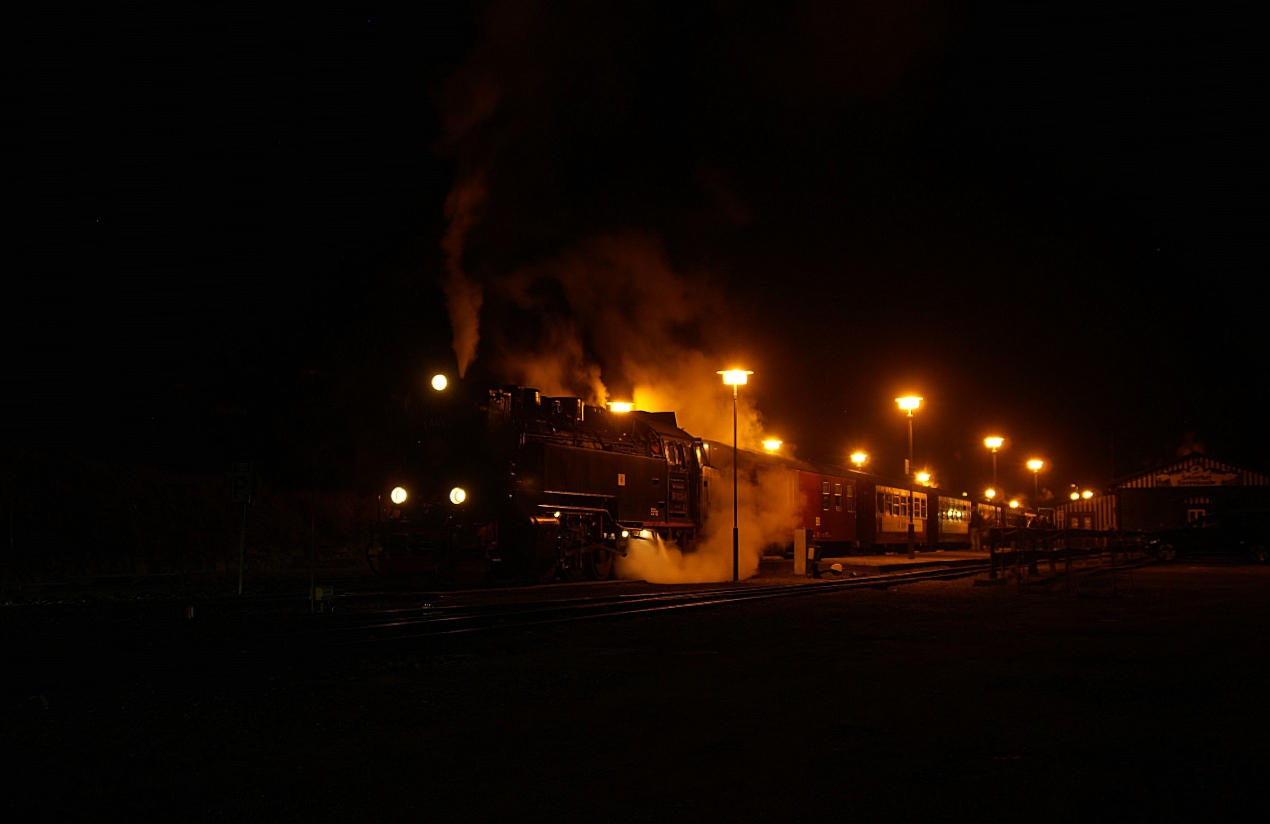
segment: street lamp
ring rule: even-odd
[[[855,451],[850,456],[850,460],[857,470],[861,470],[869,458],[868,454],[862,451]]]
[[[991,449],[993,469],[993,489],[997,488],[998,484],[997,469],[997,452],[1004,442],[1003,438],[999,436],[990,436],[984,439],[985,446]]]
[[[908,555],[910,559],[915,559],[915,543],[913,506],[914,502],[912,469],[913,457],[913,423],[914,411],[919,408],[923,399],[918,396],[906,396],[895,399],[900,409],[907,412],[908,426],[908,456],[905,466],[905,473],[908,484],[908,512],[909,516],[908,531]]]
[[[737,405],[739,386],[747,384],[752,371],[734,370],[718,371],[725,385],[733,386],[733,430],[734,437],[733,444],[734,448],[733,455],[734,518],[733,537],[733,582],[737,582],[739,578],[739,539],[738,500],[738,482]]]
[[[1031,459],[1026,463],[1027,468],[1034,472],[1034,505],[1038,510],[1039,515],[1039,471],[1044,467],[1044,461],[1037,459]]]
[[[769,438],[762,441],[762,446],[766,451],[774,453],[778,451],[783,444],[782,440],[775,438]]]

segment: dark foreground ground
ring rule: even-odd
[[[1265,776],[1270,765],[1270,569],[1253,565],[1152,566],[1087,583],[1076,592],[1029,592],[962,581],[862,590],[489,634],[388,652],[307,653],[298,660],[254,646],[203,651],[194,639],[172,639],[113,674],[96,639],[101,671],[29,652],[10,658],[3,705],[4,809],[43,818],[192,821],[584,821],[1009,820],[1261,820],[1266,806]]]

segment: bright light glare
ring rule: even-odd
[[[856,451],[849,456],[852,463],[859,467],[863,466],[868,460],[868,454],[862,451]]]
[[[901,410],[910,411],[910,412],[919,408],[923,399],[921,396],[906,396],[895,399]]]
[[[995,489],[991,488],[985,490],[985,496],[989,501],[995,498],[997,493]]]
[[[633,410],[633,405],[631,402],[615,401],[608,404],[610,411],[616,413],[627,413]]]
[[[1036,472],[1043,468],[1044,464],[1044,461],[1037,459],[1030,459],[1026,464],[1029,469]]]
[[[926,484],[930,482],[932,475],[928,472],[917,472],[916,478],[919,483]]]
[[[725,385],[746,385],[748,381],[748,376],[754,373],[750,371],[733,369],[716,372],[723,376],[723,381]]]
[[[653,531],[645,529],[639,532],[639,537],[646,539],[651,539],[653,536]]]
[[[995,450],[1000,448],[1004,442],[1004,438],[997,436],[991,436],[984,439],[985,447]]]
[[[770,438],[762,441],[762,445],[765,450],[771,452],[777,452],[781,447],[783,442],[780,439]]]
[[[448,380],[444,374],[436,374],[431,380],[431,385],[434,390],[439,391],[444,391],[448,385]]]
[[[1009,503],[1010,508],[1016,509],[1020,506],[1019,501],[1015,500],[1011,500]]]
[[[405,489],[401,487],[395,487],[390,494],[390,498],[393,503],[399,505],[403,503],[407,498],[407,493]]]
[[[1080,499],[1080,493],[1074,491],[1070,493],[1070,499],[1075,501]]]
[[[1093,497],[1094,492],[1087,490],[1081,492],[1081,497],[1085,499],[1089,499]]]
[[[466,490],[461,487],[455,487],[450,490],[449,497],[450,503],[457,505],[461,504],[466,500],[467,496]]]

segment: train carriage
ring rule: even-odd
[[[909,511],[910,489],[870,479],[860,482],[860,510],[870,512],[873,517],[859,520],[861,545],[885,549],[908,545]],[[928,527],[928,493],[923,487],[912,491],[912,519],[915,546],[927,546],[930,542]]]
[[[969,536],[972,505],[970,499],[945,495],[931,492],[936,498],[938,505],[936,516],[932,521],[932,529],[931,542],[939,547],[947,549],[969,547],[971,542]]]

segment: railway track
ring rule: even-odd
[[[888,587],[922,581],[945,580],[976,575],[989,570],[987,564],[940,567],[855,578],[829,579],[786,584],[733,586],[633,594],[596,595],[494,603],[460,604],[433,604],[356,613],[333,613],[319,626],[304,629],[301,634],[309,639],[333,645],[342,645],[407,640],[634,615],[788,597],[816,595],[848,589]]]

